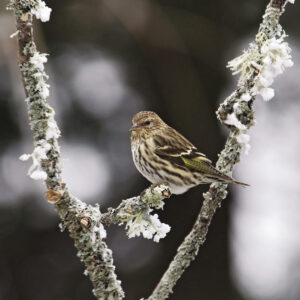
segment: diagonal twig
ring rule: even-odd
[[[250,73],[249,68],[245,71],[239,70],[242,74],[239,81],[237,89],[221,104],[217,114],[218,118],[222,123],[230,128],[229,136],[226,142],[225,147],[220,154],[217,164],[217,168],[224,173],[231,174],[234,165],[239,162],[242,146],[238,137],[246,132],[254,123],[253,101],[255,100],[255,96],[263,91],[258,92],[257,87],[257,78],[262,70],[263,63],[261,60],[262,47],[266,42],[278,37],[279,33],[284,37],[284,34],[279,23],[279,17],[284,12],[284,8],[289,0],[271,0],[266,9],[264,16],[254,43],[250,44],[248,57],[242,59],[249,59]],[[173,259],[154,290],[147,300],[160,300],[168,298],[178,280],[186,269],[195,258],[198,252],[199,248],[205,241],[208,232],[209,226],[218,207],[220,207],[227,194],[227,185],[214,183],[204,195],[204,201],[195,223],[192,229],[177,250],[177,253]],[[234,114],[236,118],[233,122],[228,116]]]

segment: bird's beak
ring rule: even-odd
[[[138,130],[139,126],[137,124],[133,124],[131,128],[130,127],[130,131],[134,131]]]

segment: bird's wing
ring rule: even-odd
[[[189,157],[183,156],[181,158],[186,166],[191,169],[193,169],[202,173],[211,174],[215,173],[215,169],[212,165],[212,163],[209,159],[204,156]]]
[[[200,152],[195,148],[184,149],[182,148],[175,148],[172,146],[166,145],[168,146],[158,147],[155,151],[155,152],[158,156],[162,156],[166,158],[171,158],[175,159],[176,158],[180,158],[180,160],[177,160],[177,163],[181,161],[181,164],[183,164],[189,168],[197,170],[201,172],[205,172],[205,169],[212,163],[204,154]]]
[[[211,160],[210,160],[202,153],[198,151],[196,147],[191,148],[185,147],[187,148],[181,147],[177,147],[173,145],[165,145],[167,146],[157,147],[154,152],[158,155],[168,156],[173,157],[180,157],[187,161],[205,161],[211,164]]]
[[[164,136],[161,135],[154,138],[155,150],[154,149],[155,154],[162,158],[171,162],[172,163],[182,167],[185,167],[191,170],[204,174],[204,177],[211,182],[230,182],[243,185],[248,187],[248,184],[236,181],[230,177],[224,174],[219,171],[213,166],[211,161],[192,144],[174,129],[170,128],[169,130],[165,132]]]
[[[196,170],[200,172],[209,173],[213,170],[210,169],[213,168],[211,164],[212,162],[203,153],[199,152],[197,148],[176,131],[175,135],[172,131],[173,134],[168,136],[164,141],[164,146],[162,140],[159,141],[154,152],[159,156],[178,164],[179,165],[183,165],[191,169]]]

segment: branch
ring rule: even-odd
[[[248,129],[254,125],[254,116],[253,105],[256,95],[260,94],[264,100],[270,100],[274,95],[274,91],[269,87],[272,83],[275,76],[283,72],[284,67],[288,67],[292,65],[289,46],[283,40],[285,35],[279,23],[279,17],[284,12],[284,8],[287,3],[293,1],[281,0],[271,0],[267,7],[258,33],[254,42],[250,44],[249,48],[242,56],[237,58],[229,63],[229,67],[234,71],[234,74],[241,73],[237,89],[221,104],[217,112],[218,119],[230,129],[229,135],[224,148],[220,155],[217,163],[217,167],[220,171],[228,174],[232,173],[233,166],[239,161],[242,148],[247,146],[249,136],[245,134]],[[159,300],[168,298],[178,280],[186,269],[195,258],[198,252],[199,248],[205,241],[209,226],[216,211],[226,197],[227,193],[227,184],[213,183],[204,195],[204,201],[195,223],[192,229],[179,247],[175,256],[148,300]]]
[[[149,208],[154,208],[159,209],[163,208],[164,203],[162,200],[171,196],[170,190],[168,186],[163,184],[155,185],[147,189],[139,196],[127,199],[122,201],[118,207],[114,209],[113,208],[109,208],[107,213],[101,214],[101,223],[107,226],[114,224],[128,222],[132,218],[144,212],[149,210]]]
[[[153,208],[162,209],[164,205],[163,199],[170,197],[171,193],[168,186],[164,184],[159,184],[157,185],[153,185],[147,189],[139,196],[128,199],[122,201],[120,205],[115,209],[110,208],[107,213],[103,214],[101,218],[101,222],[106,225],[116,224],[118,223],[121,225],[126,223],[127,234],[129,238],[142,235],[145,238],[152,239],[156,242],[165,237],[170,230],[170,226],[161,222],[158,218],[157,214],[152,215]]]
[[[139,196],[125,200],[115,209],[110,208],[108,212],[102,215],[97,204],[95,208],[70,195],[61,177],[60,151],[57,140],[60,136],[60,132],[54,119],[54,110],[48,105],[47,100],[49,93],[49,86],[44,79],[49,79],[44,70],[44,64],[47,60],[46,55],[38,52],[34,42],[32,21],[34,15],[44,21],[49,20],[51,10],[40,0],[12,0],[8,8],[14,11],[16,18],[19,52],[19,64],[27,102],[30,125],[33,134],[35,147],[32,154],[25,154],[20,157],[21,161],[32,158],[33,163],[28,172],[30,178],[44,180],[48,189],[46,193],[48,201],[53,203],[62,221],[60,225],[61,230],[67,229],[78,251],[77,255],[86,267],[84,274],[89,276],[94,288],[93,293],[99,299],[122,299],[124,295],[121,284],[117,279],[111,251],[103,240],[107,236],[102,223],[107,225],[125,222],[129,237],[133,237],[142,233],[145,238],[153,238],[157,242],[170,230],[169,226],[160,222],[157,215],[151,215],[152,208],[162,209],[164,204],[162,200],[171,196],[168,185],[154,185],[147,189]]]
[[[35,149],[31,155],[23,155],[20,159],[25,160],[31,157],[34,165],[29,169],[29,175],[34,179],[44,179],[48,190],[47,195],[48,201],[53,203],[62,221],[61,228],[67,228],[77,250],[77,255],[86,267],[85,274],[89,276],[94,288],[93,293],[99,299],[121,299],[125,296],[120,283],[116,276],[111,251],[103,240],[106,234],[103,226],[100,222],[100,212],[98,206],[87,205],[78,199],[70,195],[61,177],[60,151],[57,140],[60,135],[57,125],[54,119],[54,110],[48,105],[47,100],[49,93],[49,86],[44,80],[48,78],[44,71],[44,64],[47,60],[46,55],[38,53],[34,42],[32,21],[34,15],[43,21],[49,19],[50,10],[42,0],[11,0],[9,7],[14,11],[18,33],[19,57],[19,64],[27,102],[30,126],[33,133]]]
[[[270,3],[271,6],[278,9],[282,10],[288,2],[294,3],[294,0],[272,0]]]

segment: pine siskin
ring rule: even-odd
[[[156,113],[149,111],[141,111],[134,116],[132,120],[131,135],[131,147],[134,164],[141,174],[152,183],[156,183],[167,182],[173,194],[182,194],[192,187],[202,184],[217,182],[241,184],[247,186],[245,183],[239,182],[228,176],[220,172],[213,166],[211,161],[203,154],[199,152],[195,146],[174,129],[167,125]]]

